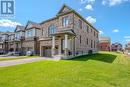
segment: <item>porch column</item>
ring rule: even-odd
[[[16,52],[16,43],[14,41],[14,52]]]
[[[66,33],[65,38],[65,56],[68,56],[68,35]]]
[[[52,58],[55,54],[55,36],[53,36],[52,39]]]
[[[71,41],[72,45],[71,43],[72,48],[72,52],[73,50],[72,55],[75,56],[75,37],[72,37],[72,43]]]
[[[42,58],[43,54],[43,48],[44,47],[40,46],[40,55]]]
[[[61,38],[59,38],[59,42],[58,49],[58,55],[61,55]]]

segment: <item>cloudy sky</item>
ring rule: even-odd
[[[107,36],[111,38],[112,42],[119,42],[123,44],[124,44],[130,41],[130,0],[15,0],[15,16],[14,18],[10,18],[8,19],[0,17],[0,31],[12,31],[14,30],[16,25],[25,25],[29,19],[30,20],[35,22],[39,22],[38,23],[47,19],[55,16],[58,11],[59,11],[63,4],[65,4],[77,11],[79,13],[87,20],[92,24],[99,30],[100,34],[100,36]]]

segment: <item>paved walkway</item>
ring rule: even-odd
[[[0,67],[4,67],[16,65],[21,64],[29,63],[38,61],[43,60],[45,60],[45,58],[40,57],[38,58],[32,58],[22,59],[10,60],[4,61],[0,61]]]

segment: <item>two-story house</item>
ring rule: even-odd
[[[96,29],[87,21],[80,15],[77,12],[65,5],[61,8],[61,9],[57,14],[56,16],[52,18],[42,22],[41,24],[42,30],[41,28],[41,33],[39,41],[40,41],[40,56],[53,57],[57,56],[60,58],[68,58],[73,57],[90,53],[94,53],[98,51],[97,47],[98,43],[98,30]]]
[[[13,32],[9,32],[11,33],[6,33],[8,34],[8,38],[7,42],[8,46],[8,52],[14,52],[14,47],[15,47],[14,43],[15,37],[15,33]]]
[[[99,42],[98,49],[101,51],[111,51],[111,39],[108,37],[99,37]]]
[[[117,43],[113,43],[111,46],[111,51],[122,51],[123,49],[123,47],[121,43],[115,42]]]
[[[15,31],[15,38],[14,47],[15,45],[14,50],[16,52],[21,52],[19,53],[23,54],[23,52],[22,48],[23,50],[22,45],[23,40],[24,42],[25,34],[25,26],[21,26],[17,25]]]
[[[0,36],[0,45],[1,53],[4,54],[8,53],[11,49],[12,51],[14,47],[13,47],[14,33],[12,32],[4,32],[6,33],[2,33]]]

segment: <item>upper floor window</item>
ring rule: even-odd
[[[97,39],[98,37],[98,32],[97,34]]]
[[[92,28],[91,27],[91,32],[93,32]]]
[[[2,40],[5,41],[3,40],[8,40],[8,35],[2,35]]]
[[[34,34],[34,29],[29,29],[31,30],[27,30],[26,33],[26,37],[32,37]]]
[[[95,35],[95,30],[94,32],[94,37]]]
[[[14,35],[10,35],[9,38],[9,40],[14,40]]]
[[[80,45],[81,43],[81,34],[80,36]]]
[[[82,21],[80,20],[78,20],[77,24],[78,28],[82,29]]]
[[[87,31],[89,34],[89,26],[87,24]]]
[[[65,27],[69,25],[69,17],[67,16],[65,17],[63,17],[62,20],[62,26]]]
[[[16,39],[20,39],[20,32],[17,32],[16,35]]]
[[[48,35],[54,34],[56,31],[56,26],[54,25],[50,25],[48,28]]]

